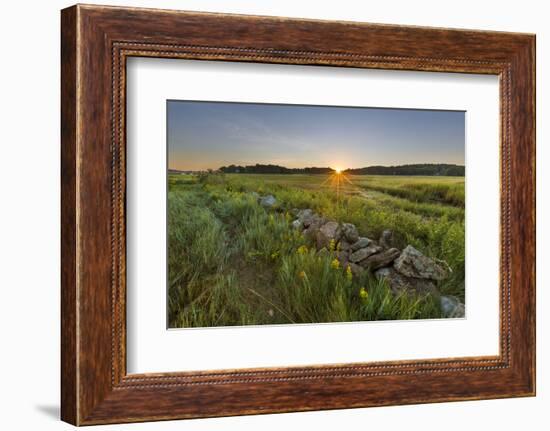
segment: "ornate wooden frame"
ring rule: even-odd
[[[535,35],[261,17],[79,5],[62,10],[61,44],[62,48],[62,185],[62,374],[61,419],[76,425],[373,406],[535,395]],[[500,76],[501,136],[501,332],[499,356],[301,367],[127,375],[125,361],[125,67],[128,56],[136,56],[351,67],[493,74]]]

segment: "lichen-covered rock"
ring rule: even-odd
[[[338,250],[340,251],[344,251],[346,252],[351,250],[351,244],[344,239],[341,239],[339,243],[338,244]]]
[[[356,251],[362,248],[364,248],[368,246],[372,241],[368,238],[364,237],[360,237],[356,242],[351,245],[351,249],[352,251]]]
[[[369,268],[371,270],[375,270],[389,265],[397,258],[398,258],[401,252],[395,248],[389,248],[391,249],[384,250],[378,253],[372,255],[365,259],[360,262],[360,265],[365,268]]]
[[[303,209],[305,210],[300,210],[297,215],[298,219],[302,222],[305,228],[309,227],[309,226],[313,220],[315,215],[311,209]]]
[[[342,235],[340,227],[338,223],[334,221],[329,221],[321,226],[317,234],[317,248],[330,247],[332,241],[335,247],[337,242],[338,242]]]
[[[442,295],[440,298],[440,304],[442,313],[444,317],[451,318],[465,318],[465,307],[463,303],[461,303],[459,299],[453,296]]]
[[[261,197],[259,200],[260,205],[265,208],[271,208],[277,203],[276,198],[272,195],[266,195],[268,196]]]
[[[377,278],[385,280],[392,291],[396,295],[404,293],[421,295],[428,294],[432,294],[437,295],[438,293],[436,286],[432,281],[426,279],[422,279],[404,276],[398,272],[392,267],[386,267],[377,270],[374,274]]]
[[[361,275],[365,270],[359,265],[349,261],[347,265],[349,266],[352,273],[352,275],[357,277]]]
[[[394,243],[393,238],[393,232],[390,230],[384,230],[381,235],[379,241],[379,245],[383,247],[384,248],[392,248]]]
[[[326,223],[325,219],[319,216],[314,214],[310,220],[308,225],[305,230],[304,228],[303,235],[309,238],[316,239],[318,233],[321,226]]]
[[[304,228],[302,221],[298,219],[297,219],[292,222],[292,227],[295,229],[299,230],[303,230],[303,226]]]
[[[349,260],[354,263],[358,263],[362,261],[372,255],[381,251],[382,249],[380,246],[373,244],[370,245],[364,248],[362,248],[356,251],[351,254]]]
[[[424,255],[419,251],[410,245],[408,245],[402,252],[400,256],[394,261],[394,269],[404,276],[409,277],[439,281],[446,279],[448,276],[448,270],[434,260]]]
[[[350,243],[354,243],[358,241],[359,239],[359,234],[357,229],[355,225],[350,223],[343,223],[342,226],[342,232],[345,239]]]

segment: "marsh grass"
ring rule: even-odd
[[[454,271],[452,277],[440,286],[442,292],[464,297],[464,221],[460,214],[461,208],[449,205],[412,201],[377,191],[369,198],[351,188],[338,199],[332,190],[310,187],[323,176],[281,175],[278,182],[269,175],[212,175],[197,176],[173,175],[169,176],[168,231],[169,327],[230,326],[234,325],[337,322],[371,320],[432,318],[441,316],[436,299],[430,296],[393,295],[386,284],[365,273],[360,277],[352,277],[349,271],[338,264],[333,251],[320,256],[301,234],[290,227],[292,208],[311,208],[329,218],[356,224],[363,235],[377,238],[384,229],[392,229],[400,248],[410,243],[428,255],[446,260]],[[277,208],[267,211],[260,206],[252,192],[276,195],[278,203]]]
[[[366,179],[362,180],[360,184],[364,188],[377,191],[419,203],[440,203],[454,206],[460,208],[464,208],[465,202],[464,178],[460,177],[404,177],[394,176],[390,177],[378,176],[366,176]]]

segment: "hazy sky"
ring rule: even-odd
[[[313,166],[345,169],[377,165],[396,165],[416,163],[441,163],[464,164],[465,150],[465,112],[397,109],[355,108],[316,106],[179,101],[168,101],[168,155],[170,168],[184,170],[216,169],[224,165],[270,164],[277,164],[291,168]]]

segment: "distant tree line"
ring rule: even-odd
[[[439,176],[465,176],[465,166],[452,164],[408,164],[410,165],[390,166],[372,166],[354,169],[348,169],[343,172],[353,175],[398,175]],[[231,164],[233,165],[219,167],[219,171],[226,173],[274,174],[329,174],[334,172],[333,168],[325,167],[289,168],[282,166],[270,164],[259,164],[243,166]]]
[[[440,176],[465,176],[465,166],[450,164],[409,164],[411,165],[391,166],[372,166],[356,169],[349,169],[344,172],[354,175],[401,175]]]
[[[277,165],[269,164],[266,165],[262,164],[256,164],[254,165],[240,166],[238,165],[222,166],[219,170],[224,173],[240,173],[263,174],[327,174],[333,172],[333,169],[326,167],[316,167],[294,168],[289,168]]]

